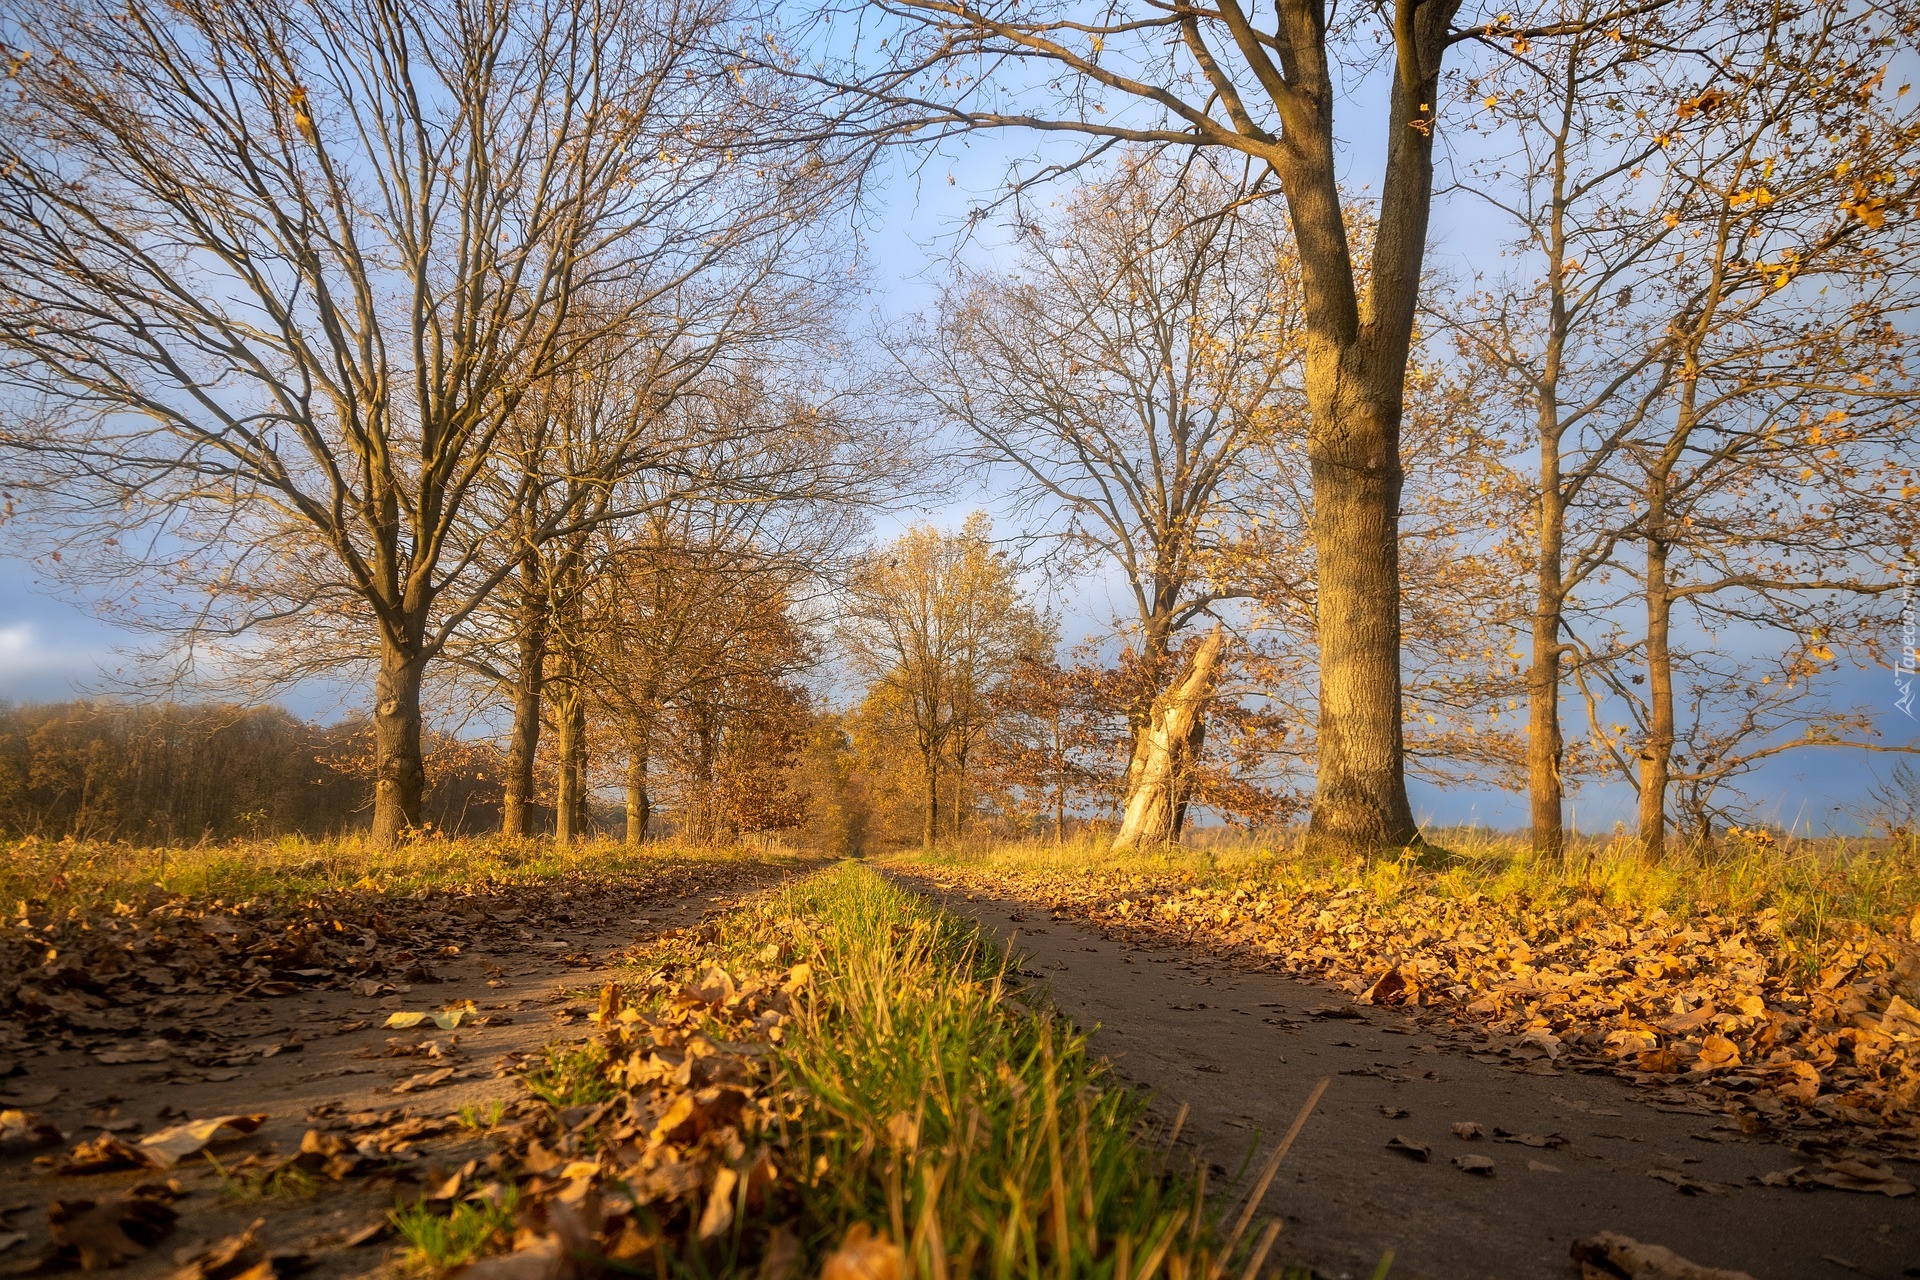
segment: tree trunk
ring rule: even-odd
[[[1184,758],[1196,739],[1196,726],[1202,723],[1225,639],[1224,628],[1218,624],[1194,652],[1178,678],[1155,705],[1151,722],[1128,773],[1132,783],[1122,821],[1111,847],[1116,853],[1171,839],[1184,807],[1192,763]]]
[[[1639,756],[1639,802],[1638,831],[1643,861],[1650,866],[1660,863],[1666,852],[1666,802],[1675,734],[1672,671],[1669,641],[1670,602],[1666,543],[1657,535],[1664,516],[1664,484],[1656,484],[1649,523],[1656,535],[1648,539],[1646,572],[1647,666],[1650,705],[1647,736]]]
[[[1529,704],[1528,764],[1532,843],[1536,856],[1559,859],[1565,852],[1563,821],[1564,789],[1562,771],[1564,748],[1559,708],[1562,611],[1564,607],[1563,549],[1565,515],[1559,465],[1557,430],[1549,431],[1545,420],[1551,409],[1543,404],[1540,449],[1540,492],[1536,595],[1531,634],[1531,656],[1527,680]]]
[[[964,747],[956,751],[956,765],[954,785],[954,794],[953,833],[957,842],[964,840],[965,802],[965,791],[967,768],[967,751]]]
[[[510,735],[502,815],[502,835],[515,838],[529,835],[531,809],[534,802],[534,775],[540,734],[546,651],[545,600],[529,591],[523,595],[520,613],[513,720]]]
[[[1198,764],[1203,752],[1206,733],[1206,721],[1204,715],[1195,717],[1191,728],[1175,760],[1177,770],[1176,801],[1173,811],[1168,836],[1169,843],[1177,842],[1183,834],[1197,774]]]
[[[626,788],[626,843],[635,846],[644,844],[647,838],[651,807],[648,787],[649,747],[646,737],[637,733],[630,744]]]
[[[389,641],[383,642],[381,663],[375,685],[375,712],[376,782],[371,837],[375,847],[394,848],[420,823],[425,784],[422,744],[421,686],[424,658]]]
[[[1314,844],[1360,853],[1407,846],[1418,837],[1404,783],[1398,554],[1398,512],[1403,473],[1398,452],[1399,373],[1390,394],[1371,404],[1336,404],[1330,414],[1320,412],[1310,444],[1314,500],[1313,526],[1318,582],[1317,627],[1321,659],[1317,779],[1308,835]]]
[[[1056,706],[1053,721],[1053,738],[1056,766],[1055,804],[1053,841],[1056,851],[1062,848],[1066,801],[1066,760],[1060,711]]]
[[[582,837],[583,789],[585,767],[584,720],[584,703],[577,688],[569,678],[554,701],[558,774],[555,804],[555,841],[562,845],[572,844]]]
[[[937,763],[937,755],[932,751],[923,751],[923,760],[925,771],[925,812],[923,828],[923,851],[929,853],[934,850],[937,833],[939,789]]]

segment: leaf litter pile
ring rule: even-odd
[[[376,888],[234,901],[195,899],[154,889],[138,901],[52,909],[42,902],[21,901],[0,933],[0,1154],[21,1155],[63,1147],[68,1135],[31,1110],[59,1092],[33,1068],[39,1054],[84,1049],[100,1064],[141,1066],[136,1084],[239,1080],[249,1065],[303,1048],[298,1033],[265,1040],[246,1011],[276,997],[329,989],[376,997],[440,982],[434,966],[473,950],[526,953],[560,929],[570,934],[609,930],[630,920],[637,907],[672,897],[755,888],[786,873],[773,865],[743,861],[675,863],[617,876],[577,876],[386,895]],[[35,1156],[35,1165],[61,1177],[133,1172],[146,1180],[104,1199],[62,1198],[48,1207],[49,1247],[30,1269],[112,1268],[144,1255],[174,1228],[181,1186],[169,1173],[221,1142],[250,1134],[269,1118],[264,1113],[185,1118],[177,1123],[140,1137],[114,1125],[65,1152]],[[341,1115],[330,1104],[294,1153],[249,1155],[221,1174],[233,1184],[271,1191],[289,1177],[304,1186],[375,1173],[400,1183],[414,1179],[412,1144],[459,1128],[456,1117],[415,1116],[401,1109]],[[225,1272],[265,1280],[267,1262],[249,1240],[206,1264],[189,1280],[224,1280]],[[489,1020],[469,1003],[461,1010],[394,1014],[387,1026],[433,1030]],[[388,1053],[437,1053],[441,1040],[415,1045],[389,1041]],[[0,1225],[0,1251],[27,1238]],[[397,1094],[437,1073],[430,1071],[393,1087]],[[557,955],[563,963],[588,963],[591,957]]]
[[[1562,907],[1443,894],[1416,884],[1389,898],[1327,882],[1288,891],[1250,878],[1238,884],[1203,883],[1195,874],[1118,868],[1065,871],[941,864],[936,875],[943,886],[1043,905],[1058,916],[1079,918],[1116,937],[1146,938],[1220,952],[1254,967],[1341,985],[1360,1003],[1403,1008],[1470,1029],[1486,1051],[1476,1056],[1525,1072],[1552,1074],[1569,1069],[1619,1074],[1653,1090],[1658,1103],[1727,1114],[1745,1133],[1781,1135],[1809,1154],[1809,1164],[1771,1176],[1780,1182],[1908,1196],[1913,1182],[1846,1144],[1915,1161],[1920,1153],[1920,911],[1901,937],[1855,928],[1822,952],[1819,971],[1810,973],[1771,909],[1743,918],[1703,910],[1681,918],[1661,909],[1579,902]]]
[[[368,998],[440,981],[434,966],[478,947],[512,952],[549,937],[557,925],[571,932],[611,928],[631,915],[636,902],[691,892],[711,892],[767,878],[767,868],[744,862],[662,867],[652,874],[423,890],[401,898],[368,889],[233,902],[196,900],[151,889],[143,899],[54,912],[30,902],[19,903],[0,933],[0,1078],[20,1072],[21,1058],[43,1047],[84,1048],[104,1064],[152,1063],[186,1072],[232,1069],[298,1044],[243,1044],[246,1032],[233,1026],[235,1004],[320,990],[349,990]]]
[[[828,1280],[895,1280],[901,1276],[1113,1274],[1218,1277],[1266,1252],[1273,1230],[1221,1232],[1184,1160],[1144,1133],[1144,1104],[1085,1054],[1084,1039],[1055,1017],[1025,1008],[1004,985],[1005,970],[973,929],[855,866],[820,873],[674,943],[637,981],[601,992],[595,1038],[583,1046],[552,1047],[524,1073],[529,1093],[501,1124],[496,1153],[454,1172],[401,1228],[416,1240],[445,1234],[445,1224],[491,1212],[494,1225],[461,1275],[470,1280],[550,1280],[606,1274],[753,1274],[766,1280],[817,1274]]]

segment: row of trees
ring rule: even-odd
[[[298,833],[319,838],[363,827],[371,791],[371,725],[364,717],[325,727],[301,721],[281,710],[218,704],[130,704],[103,701],[0,708],[0,830],[14,837],[106,839],[165,845]],[[493,753],[476,744],[441,737],[429,741],[430,781],[423,824],[438,832],[473,833],[492,829],[499,822],[499,777]]]
[[[1331,17],[1316,0],[1278,0],[1268,9],[889,0],[771,14],[726,0],[611,6],[600,0],[461,0],[403,11],[369,0],[182,2],[131,14],[101,0],[2,0],[11,77],[0,111],[0,251],[11,265],[0,329],[5,453],[22,520],[59,539],[69,577],[113,582],[135,616],[184,639],[172,655],[283,681],[357,665],[373,678],[374,837],[390,843],[424,820],[423,690],[484,717],[510,703],[501,824],[525,833],[545,758],[561,837],[576,835],[599,767],[625,782],[630,838],[644,838],[660,787],[702,838],[790,823],[782,753],[820,736],[797,679],[836,631],[867,685],[854,737],[902,744],[925,841],[976,809],[988,775],[1004,777],[1004,809],[1048,801],[1064,826],[1072,768],[1181,778],[1172,829],[1190,798],[1269,817],[1289,802],[1271,770],[1312,761],[1311,837],[1356,850],[1416,840],[1405,774],[1525,776],[1540,850],[1558,852],[1566,786],[1612,768],[1639,789],[1645,850],[1659,857],[1673,811],[1701,826],[1740,773],[1780,750],[1867,739],[1862,716],[1808,704],[1809,681],[1847,657],[1876,657],[1877,607],[1909,547],[1910,433],[1916,117],[1887,68],[1920,26],[1910,0],[1851,7],[1555,0],[1517,17],[1431,0]],[[837,326],[853,275],[833,218],[858,197],[874,147],[1033,127],[1087,146],[1013,180],[1013,267],[959,273],[927,322],[893,338],[891,396],[867,395]],[[940,421],[1007,493],[1049,570],[1122,584],[1124,649],[1106,670],[1058,671],[1052,623],[1020,600],[1014,567],[977,524],[950,538],[923,531],[850,566],[859,506],[900,487],[899,421]],[[1448,185],[1514,229],[1506,255],[1454,280],[1425,261],[1442,126],[1466,141]],[[1336,105],[1372,95],[1385,110],[1384,176],[1362,196],[1341,186]],[[1060,686],[1119,739],[1068,751],[1066,700],[1020,708],[1009,691]],[[1170,759],[1173,687],[1220,694]],[[1190,642],[1202,621],[1236,633],[1220,675]],[[1055,213],[1030,208],[1034,181],[1090,174]],[[1043,760],[1026,778],[981,766],[987,758]],[[1566,732],[1569,689],[1589,730]]]
[[[1051,126],[1146,145],[1051,215],[1014,217],[1015,267],[959,277],[930,324],[896,352],[911,386],[1012,483],[1061,563],[1111,572],[1136,599],[1134,737],[1170,676],[1174,637],[1210,611],[1239,621],[1246,691],[1317,764],[1313,830],[1370,844],[1409,838],[1400,761],[1446,778],[1467,771],[1530,790],[1536,848],[1559,854],[1568,786],[1618,776],[1639,791],[1642,848],[1659,859],[1674,821],[1701,835],[1739,803],[1737,780],[1766,758],[1805,747],[1909,748],[1878,740],[1872,714],[1822,697],[1820,675],[1883,657],[1903,565],[1909,563],[1916,242],[1908,212],[1920,171],[1915,115],[1887,74],[1916,10],[1766,7],[1727,13],[1569,2],[1525,29],[1507,20],[1448,33],[1446,6],[1426,5],[1396,31],[1395,132],[1379,201],[1330,201],[1317,187],[1312,42],[1329,38],[1283,3],[1269,32],[1223,15],[1118,13],[1088,27],[1089,55],[1039,23],[947,5],[891,7],[909,36],[1052,64],[1083,98],[1052,102]],[[1499,261],[1415,298],[1440,50],[1465,40],[1512,53],[1451,82],[1446,96],[1469,104],[1484,158],[1459,176],[1463,196],[1489,202],[1512,232]],[[943,120],[969,128],[1033,123],[1002,99],[951,100]],[[1099,50],[1148,33],[1178,35],[1184,52],[1122,70]],[[1261,123],[1203,33],[1213,24],[1275,108]],[[1130,94],[1166,113],[1154,128],[1077,112]],[[1213,99],[1203,107],[1163,71],[1185,56]],[[1373,254],[1371,273],[1348,278],[1340,238]],[[1217,148],[1262,160],[1265,172],[1208,162]],[[1587,723],[1570,736],[1563,705],[1570,690]]]

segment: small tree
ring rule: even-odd
[[[842,633],[856,667],[869,681],[868,701],[911,742],[922,769],[922,846],[930,851],[939,833],[941,774],[957,741],[973,739],[1000,683],[1012,673],[1020,656],[1041,647],[1049,633],[1039,617],[1021,600],[1014,562],[990,543],[988,521],[976,512],[956,535],[944,535],[928,527],[915,528],[865,561],[848,586]]]

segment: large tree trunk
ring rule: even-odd
[[[1300,251],[1306,307],[1305,380],[1311,418],[1308,443],[1313,488],[1320,684],[1316,791],[1309,826],[1310,842],[1339,851],[1364,853],[1411,844],[1419,838],[1405,790],[1399,639],[1398,510],[1403,478],[1399,450],[1407,365],[1418,303],[1432,195],[1432,139],[1440,69],[1458,0],[1430,0],[1396,10],[1396,62],[1387,118],[1386,166],[1364,295],[1358,289],[1332,123],[1336,96],[1317,7],[1284,10],[1295,48],[1315,52],[1286,73],[1298,86],[1285,101],[1284,129],[1274,158]]]
[[[1358,852],[1405,846],[1418,837],[1404,785],[1398,553],[1398,509],[1403,478],[1398,446],[1400,375],[1397,370],[1377,402],[1336,404],[1325,415],[1334,425],[1315,428],[1310,446],[1314,493],[1313,525],[1318,582],[1317,625],[1320,655],[1320,701],[1317,739],[1318,769],[1308,837],[1315,843]]]
[[[421,686],[425,661],[416,648],[403,648],[388,641],[383,643],[380,669],[376,677],[374,719],[376,759],[376,780],[371,838],[376,847],[391,848],[401,843],[420,823],[425,784],[422,742]]]
[[[1178,678],[1154,704],[1152,719],[1128,771],[1131,785],[1120,827],[1111,847],[1117,853],[1168,842],[1176,833],[1191,782],[1193,760],[1189,755],[1199,738],[1225,639],[1224,628],[1218,624],[1187,661]]]
[[[516,646],[518,667],[514,689],[513,719],[510,734],[502,814],[502,835],[518,838],[529,835],[531,810],[534,802],[534,777],[541,726],[546,646],[545,596],[536,599],[530,591],[523,595]]]

